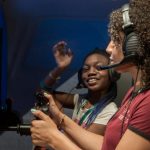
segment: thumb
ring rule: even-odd
[[[49,110],[53,117],[58,115],[60,113],[60,109],[59,111],[58,107],[55,102],[52,96],[53,95],[48,94],[45,92],[44,91],[44,96],[48,99],[49,103]]]
[[[44,95],[48,100],[50,105],[55,105],[54,99],[53,99],[52,95],[48,94],[45,92],[44,91]]]
[[[46,114],[39,110],[33,109],[31,109],[32,114],[39,119],[42,120],[46,121],[48,117],[49,118],[50,117],[46,115]]]

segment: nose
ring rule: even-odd
[[[106,49],[106,52],[111,55],[112,51],[115,46],[116,45],[112,42],[114,41],[110,41]]]
[[[94,67],[90,67],[88,74],[89,75],[94,75],[99,71]]]

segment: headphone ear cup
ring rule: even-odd
[[[139,44],[137,35],[133,32],[129,33],[131,34],[126,35],[123,45],[123,51],[128,54],[135,53],[139,54],[138,53],[138,48]]]
[[[133,55],[133,53],[137,55],[138,53],[139,55],[138,50],[139,44],[138,37],[135,32],[134,28],[134,24],[131,22],[129,14],[129,4],[126,4],[122,6],[122,10],[123,24],[122,28],[124,33],[125,33],[125,39],[123,43],[123,47],[122,47],[125,54],[126,55],[130,55],[132,53]]]
[[[111,82],[115,82],[120,79],[121,74],[117,72],[116,72],[113,68],[108,70],[109,72],[109,74]]]

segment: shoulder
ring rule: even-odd
[[[112,102],[108,104],[98,115],[94,122],[94,123],[106,125],[111,118],[116,112],[118,110],[117,105],[113,102]]]
[[[150,135],[150,126],[149,128],[150,122],[150,114],[149,116],[150,112],[150,90],[147,91],[140,94],[134,99],[133,100],[133,101],[131,105],[130,112],[132,115],[130,116],[132,116],[129,123],[130,129],[135,132],[139,134],[139,133],[143,135]]]
[[[75,106],[78,102],[79,98],[79,94],[74,94],[74,104]]]
[[[132,101],[134,101],[132,103],[132,107],[136,109],[137,110],[141,109],[141,107],[147,108],[150,112],[150,104],[149,106],[150,102],[150,90],[149,90],[147,91],[146,91],[142,93],[141,93],[135,97]],[[142,109],[141,111],[143,111]]]
[[[116,112],[118,109],[117,104],[116,106],[115,102],[112,102],[107,105],[106,106],[102,111],[102,113],[109,112]]]

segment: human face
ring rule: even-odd
[[[122,33],[120,33],[120,41],[122,42],[118,43],[112,40],[110,41],[106,49],[106,51],[110,56],[110,64],[113,64],[121,62],[124,58],[123,50],[122,47],[124,46],[122,46],[124,38],[124,34]],[[120,72],[124,71],[121,69],[125,69],[121,66],[115,68],[116,70],[116,71]]]
[[[118,62],[122,61],[124,57],[122,49],[122,45],[118,44],[111,40],[108,45],[106,51],[110,56],[110,64],[118,63]]]
[[[110,83],[108,71],[104,70],[100,70],[100,71],[96,68],[99,66],[108,65],[108,61],[109,61],[105,56],[98,54],[93,54],[89,56],[88,56],[85,61],[83,66],[82,73],[82,78],[83,82],[88,89],[92,91],[107,90],[110,84]]]

